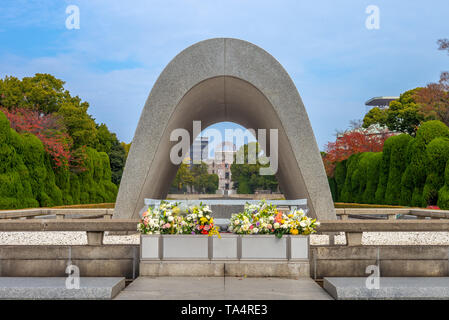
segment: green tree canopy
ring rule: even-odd
[[[65,82],[51,75],[38,73],[33,76],[20,79],[10,76],[0,79],[0,113],[0,168],[4,167],[0,181],[0,209],[39,206],[48,206],[83,203],[110,202],[114,201],[126,159],[126,149],[105,124],[96,124],[94,119],[88,112],[89,104],[83,101],[77,96],[73,96],[64,88]],[[57,166],[55,159],[63,156],[71,166]],[[47,135],[41,138],[44,128]]]
[[[68,91],[64,89],[64,81],[60,80],[49,74],[42,74],[38,73],[32,77],[25,77],[21,80],[17,79],[16,77],[6,76],[5,79],[0,79],[0,105],[8,109],[17,108],[28,108],[42,111],[44,113],[52,113],[57,111],[63,102],[71,100],[71,97]]]
[[[261,151],[259,144],[255,142],[251,142],[251,143],[243,145],[237,152],[235,156],[234,162],[231,166],[232,180],[234,183],[234,189],[236,189],[238,194],[252,194],[258,189],[275,191],[278,186],[278,181],[274,175],[260,175],[260,167],[269,167],[269,164],[262,165],[259,160],[253,161],[256,159],[249,159],[255,154],[259,155]],[[242,165],[237,163],[239,158],[244,160]],[[256,162],[255,164],[251,164],[251,162]]]
[[[410,90],[400,95],[399,99],[391,102],[389,108],[383,109],[376,107],[370,110],[365,116],[363,120],[363,127],[367,128],[372,125],[375,124],[385,127],[392,131],[397,132],[407,133],[411,135],[415,135],[417,129],[425,117],[421,111],[421,106],[416,101],[416,93],[423,88],[415,88],[417,89]]]

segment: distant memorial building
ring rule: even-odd
[[[234,192],[232,179],[231,166],[234,160],[234,156],[236,152],[236,148],[234,144],[230,142],[223,142],[215,151],[214,155],[214,159],[211,159],[206,162],[208,165],[208,172],[211,174],[217,174],[219,178],[219,183],[217,193],[224,194],[230,194]]]

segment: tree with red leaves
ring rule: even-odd
[[[431,83],[417,92],[416,96],[416,100],[421,106],[420,112],[422,113],[426,120],[439,120],[449,126],[449,72],[442,72],[438,83]],[[439,50],[446,50],[449,52],[449,39],[442,39],[438,40]]]
[[[385,140],[393,134],[387,130],[381,131],[374,130],[372,129],[358,128],[338,135],[335,142],[329,142],[326,146],[326,152],[323,158],[323,161],[325,166],[326,172],[329,177],[333,177],[336,163],[348,159],[352,154],[367,152],[378,152],[382,151]]]
[[[43,144],[46,151],[51,157],[56,168],[68,168],[72,158],[71,153],[72,140],[68,134],[67,134],[60,118],[53,114],[44,114],[36,110],[20,108],[9,110],[5,108],[0,108],[0,111],[6,115],[10,122],[10,127],[20,133],[28,132],[36,136]]]

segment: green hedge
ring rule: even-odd
[[[360,154],[353,154],[347,159],[346,168],[346,177],[342,192],[341,201],[344,202],[354,202],[356,201],[359,189],[359,182],[358,176],[356,170],[357,170],[360,158]]]
[[[382,161],[382,152],[378,152],[376,153],[366,153],[369,155],[366,159],[367,163],[368,161],[366,172],[366,179],[367,177],[366,187],[363,194],[362,202],[369,204],[376,204],[375,198],[375,194],[378,186],[380,166]]]
[[[410,141],[412,137],[406,134],[402,134],[397,136],[393,136],[387,139],[387,140],[391,146],[390,160],[388,174],[388,179],[385,194],[385,199],[384,204],[393,205],[399,205],[401,201],[401,182],[402,176],[406,168],[408,163],[407,152],[407,148]]]
[[[379,179],[377,189],[375,195],[375,203],[380,204],[385,204],[385,196],[386,188],[388,181],[390,164],[391,150],[393,146],[393,141],[391,137],[385,141],[382,153],[382,160],[379,167]]]
[[[345,161],[338,162],[336,165],[334,176],[335,181],[336,185],[336,195],[337,201],[341,201],[342,197],[342,193],[346,178],[346,166],[347,160],[343,160]]]
[[[436,205],[438,201],[438,194],[439,190],[443,187],[445,183],[444,178],[445,168],[447,163],[449,159],[449,138],[434,138],[428,145],[426,149],[427,161],[426,169],[427,173],[426,183],[425,183],[423,191],[423,200],[426,205]]]
[[[329,177],[328,176],[328,181],[332,197],[333,201],[336,202],[338,201],[338,195],[337,184],[335,178]]]
[[[448,161],[445,168],[445,172],[444,177],[445,183],[443,187],[439,190],[438,197],[438,203],[437,201],[438,206],[442,209],[449,210],[449,161]]]
[[[422,124],[418,130],[415,139],[406,134],[395,135],[387,139],[384,144],[383,152],[377,153],[370,152],[353,155],[346,160],[336,164],[334,176],[328,179],[334,201],[350,203],[382,204],[389,205],[418,206],[437,205],[445,209],[449,209],[449,128],[440,121],[429,121]]]
[[[80,174],[75,174],[66,169],[53,169],[50,157],[45,151],[43,144],[36,136],[26,133],[21,135],[12,129],[6,116],[0,111],[0,209],[16,209],[42,206],[46,207],[84,203],[93,203],[114,202],[117,192],[117,186],[111,182],[111,170],[107,154],[103,152],[98,152],[94,149],[88,148],[88,167],[86,171]]]
[[[114,202],[117,191],[117,186],[111,182],[111,172],[108,155],[103,152],[98,152],[92,148],[87,148],[87,155],[88,155],[86,164],[87,170],[83,172],[79,175],[79,182],[82,187],[80,191],[80,203],[84,204],[93,203]]]
[[[366,190],[367,180],[367,173],[370,160],[371,153],[363,153],[359,155],[357,167],[352,175],[352,190],[353,192],[352,197],[353,201],[358,203],[363,202],[364,191]]]

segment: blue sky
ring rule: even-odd
[[[99,122],[103,122],[124,141],[131,142],[144,103],[158,75],[174,56],[189,45],[205,39],[217,37],[231,37],[247,40],[267,50],[283,65],[294,81],[307,109],[320,149],[324,149],[325,142],[334,139],[335,129],[346,129],[350,120],[362,118],[367,110],[363,103],[371,97],[383,95],[398,95],[407,90],[437,80],[441,71],[449,69],[449,55],[437,50],[436,40],[449,37],[449,0],[420,1],[378,0],[306,0],[225,0],[170,0],[124,1],[120,0],[58,1],[2,0],[0,4],[0,76],[13,75],[21,78],[36,73],[50,73],[66,81],[66,88],[90,103],[89,111]],[[364,26],[367,15],[364,11],[368,5],[377,5],[380,10],[380,30],[369,30]],[[80,10],[80,29],[68,30],[65,26],[67,5],[77,5]],[[218,126],[222,131],[226,124]]]

